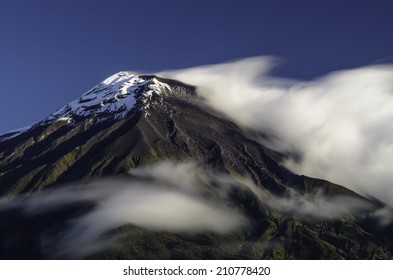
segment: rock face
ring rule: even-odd
[[[204,232],[193,235],[149,230],[130,224],[126,224],[107,233],[121,236],[110,248],[83,257],[90,258],[154,258],[159,259],[182,258],[230,258],[241,259],[245,258],[340,259],[392,258],[393,251],[392,226],[386,223],[382,227],[374,214],[380,210],[389,211],[381,203],[364,198],[342,187],[326,181],[293,174],[279,163],[286,156],[273,151],[254,140],[250,134],[224,118],[203,107],[195,87],[176,81],[150,75],[137,76],[127,72],[121,72],[104,81],[73,102],[41,121],[21,130],[17,130],[0,136],[0,195],[9,198],[32,194],[47,189],[56,190],[56,185],[77,181],[87,182],[103,177],[128,174],[129,170],[167,160],[178,162],[197,161],[204,169],[229,176],[249,178],[261,192],[279,199],[299,197],[300,208],[304,197],[312,199],[322,195],[324,200],[335,201],[335,197],[346,197],[368,206],[356,212],[349,208],[333,219],[322,215],[308,215],[303,211],[288,211],[260,198],[253,192],[242,190],[234,191],[225,199],[225,203],[241,211],[251,223],[251,227],[224,234]],[[42,248],[42,233],[58,236],[65,228],[69,220],[93,207],[89,204],[67,206],[52,212],[28,216],[19,211],[0,208],[0,253],[0,258],[52,258],[51,245]],[[214,190],[215,183],[208,180],[205,185]],[[55,258],[74,258],[69,255],[56,255]]]

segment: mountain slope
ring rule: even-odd
[[[83,111],[73,102],[48,118],[34,125],[28,130],[10,138],[4,137],[0,149],[1,176],[2,194],[14,194],[42,189],[53,184],[108,175],[123,173],[131,168],[165,159],[193,159],[202,161],[210,168],[234,171],[240,174],[249,174],[258,182],[276,192],[283,192],[287,186],[280,182],[296,178],[272,159],[279,158],[279,155],[246,137],[242,131],[232,123],[209,114],[197,104],[194,88],[172,81],[149,77],[144,83],[135,90],[135,95],[144,95],[136,100],[134,107],[121,104],[115,114],[112,108],[93,110],[89,112]],[[152,85],[156,87],[156,92],[150,89]],[[28,178],[21,178],[20,174],[25,174]],[[98,91],[94,88],[92,94]],[[170,86],[163,81],[169,82]]]
[[[391,225],[380,226],[374,213],[385,208],[383,204],[362,197],[343,187],[324,181],[293,174],[279,163],[284,156],[275,152],[255,141],[251,135],[231,122],[206,109],[197,94],[195,87],[176,81],[150,75],[136,76],[128,72],[120,72],[106,80],[86,93],[79,99],[67,105],[47,118],[25,129],[0,136],[0,195],[10,198],[47,189],[57,190],[55,186],[77,181],[90,182],[102,177],[123,176],[132,184],[138,177],[128,175],[129,170],[168,160],[175,162],[196,161],[207,174],[219,174],[233,178],[249,178],[258,191],[252,191],[241,182],[233,183],[236,187],[224,198],[217,196],[217,187],[227,184],[208,175],[201,185],[209,189],[217,201],[239,211],[250,222],[250,226],[227,233],[202,232],[196,235],[157,230],[153,231],[129,224],[114,228],[104,233],[116,237],[111,248],[83,256],[89,258],[316,258],[391,258],[393,253]],[[50,213],[45,212],[29,216],[18,210],[6,208],[0,212],[0,222],[5,226],[0,230],[2,258],[76,258],[72,255],[53,255],[41,247],[42,231],[54,237],[64,231],[69,221],[93,209],[96,202],[91,201],[78,204],[66,205]],[[333,218],[328,215],[310,213],[300,208],[321,196],[335,207],[340,206],[336,198],[348,198],[362,206],[360,210],[346,208]],[[283,204],[281,200],[296,202],[293,208],[275,206]],[[9,232],[21,232],[20,236],[12,236]],[[147,249],[148,239],[154,244]]]

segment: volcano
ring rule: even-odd
[[[240,127],[205,105],[195,86],[154,75],[139,75],[129,72],[120,72],[108,78],[75,100],[44,119],[29,126],[0,136],[0,192],[2,199],[0,206],[0,258],[5,259],[276,259],[391,259],[393,255],[393,225],[381,221],[379,213],[393,213],[388,206],[372,198],[362,196],[346,188],[324,180],[294,174],[283,165],[283,161],[291,156],[274,151],[259,141],[255,132]],[[143,219],[125,219],[115,223],[107,222],[115,216],[106,216],[105,227],[91,236],[88,249],[80,251],[77,247],[83,246],[76,226],[95,213],[100,213],[104,199],[120,191],[113,181],[127,182],[127,191],[122,203],[133,206],[144,200],[138,194],[142,186],[156,186],[148,191],[159,193],[163,201],[167,192],[162,193],[160,187],[184,191],[186,171],[193,174],[192,188],[187,189],[188,198],[208,201],[213,210],[216,205],[231,212],[238,223],[233,223],[225,216],[209,215],[205,210],[178,223],[184,226],[171,227],[172,221],[166,216],[168,226],[154,222],[157,211],[166,212],[167,204],[151,206]],[[174,211],[187,213],[187,204]],[[192,167],[176,169],[172,167],[185,164]],[[133,213],[143,211],[135,205]],[[210,217],[217,217],[224,219],[216,222]],[[172,220],[177,221],[178,215],[174,212]],[[96,195],[98,183],[101,195]],[[95,227],[103,221],[93,221]],[[163,171],[162,165],[171,167]],[[127,192],[136,188],[138,192]],[[64,197],[72,198],[64,202]]]

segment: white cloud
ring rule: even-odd
[[[227,116],[240,125],[258,130],[271,136],[269,146],[282,152],[295,151],[301,155],[301,161],[288,160],[285,165],[296,173],[326,179],[350,188],[356,192],[367,193],[393,206],[393,65],[374,65],[356,69],[334,72],[312,81],[296,81],[271,77],[268,73],[273,64],[274,58],[257,57],[225,64],[199,67],[182,70],[164,72],[160,75],[169,76],[198,86],[199,93],[211,107]]]

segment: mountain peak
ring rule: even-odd
[[[132,72],[126,71],[121,71],[111,76],[104,80],[96,86],[86,92],[79,98],[69,103],[44,119],[29,126],[0,135],[0,140],[4,140],[13,138],[36,126],[46,126],[50,124],[59,122],[69,124],[73,124],[87,118],[92,118],[96,124],[109,119],[116,120],[121,120],[128,116],[130,112],[143,111],[149,108],[152,100],[156,100],[165,90],[165,94],[170,92],[171,88],[165,81],[165,79],[160,78],[155,75],[138,75]]]
[[[157,80],[156,76],[152,75],[136,75],[129,72],[120,72],[106,79],[98,85],[85,93],[78,99],[68,104],[47,118],[51,121],[55,120],[71,122],[74,118],[96,117],[98,122],[110,118],[117,119],[121,119],[127,116],[130,111],[137,110],[143,110],[146,106],[142,105],[147,103],[147,99],[151,98],[152,95],[158,95],[162,93],[162,88],[169,88],[169,86]]]

